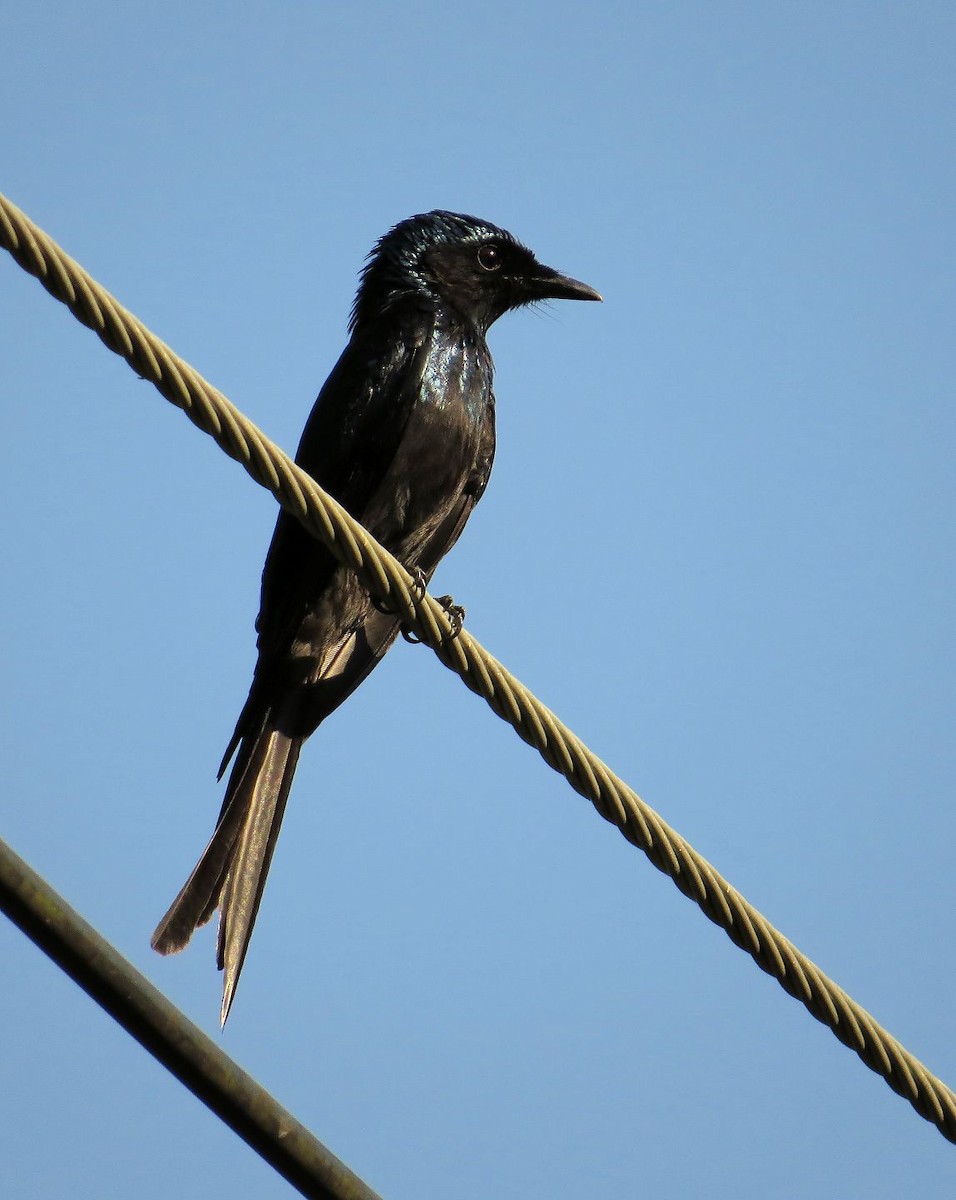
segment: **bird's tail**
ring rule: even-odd
[[[225,1025],[248,948],[303,739],[279,732],[266,720],[250,743],[243,746],[232,772],[217,827],[199,862],[154,932],[150,944],[162,955],[178,952],[187,945],[195,929],[206,923],[218,907],[220,911],[217,952],[218,965],[224,972],[221,1024]]]

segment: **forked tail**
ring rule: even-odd
[[[217,827],[199,862],[155,930],[150,944],[163,955],[182,951],[196,929],[208,921],[218,906],[220,913],[217,952],[218,965],[224,972],[223,998],[220,1018],[223,1026],[230,1010],[258,911],[303,739],[283,734],[265,722],[248,750],[243,746],[231,774]]]

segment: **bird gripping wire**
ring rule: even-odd
[[[410,574],[218,391],[151,333],[7,199],[0,195],[0,243],[85,325],[238,462],[342,562],[351,567],[376,600],[390,604],[404,622],[503,719],[608,820],[765,971],[948,1139],[956,1143],[956,1095],[795,947],[674,830],[464,630],[456,637],[445,609],[428,594],[418,600]]]

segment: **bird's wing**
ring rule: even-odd
[[[417,564],[429,580],[440,561],[456,543],[472,511],[485,490],[490,476],[496,445],[495,412],[494,396],[491,395],[486,409],[479,446],[473,469],[462,490],[460,499],[430,537],[418,558]]]
[[[426,351],[424,330],[412,327],[401,337],[391,336],[380,351],[374,339],[353,337],[320,393],[301,437],[295,461],[353,515],[359,516],[391,463],[408,422],[421,379]],[[333,581],[339,564],[335,557],[289,513],[281,511],[263,567],[260,608],[256,623],[259,654],[250,692],[220,766],[220,778],[244,736],[259,728],[263,714],[288,687],[288,658],[291,645]],[[320,688],[322,716],[333,710],[369,671],[395,638],[394,622],[372,621],[366,635],[372,661],[352,686]],[[327,665],[321,674],[339,674],[343,664],[353,659],[355,639],[349,612],[343,611],[341,624],[322,648]]]
[[[415,402],[427,354],[422,331],[412,329],[402,338],[391,337],[381,352],[369,338],[351,340],[315,403],[299,443],[295,461],[324,489],[334,497],[358,519],[392,462]],[[336,558],[285,511],[279,517],[263,570],[260,611],[256,624],[261,654],[287,645],[305,611],[314,606],[338,565]]]

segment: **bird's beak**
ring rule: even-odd
[[[562,299],[602,301],[603,297],[594,289],[582,282],[561,274],[549,267],[541,265],[528,283],[534,299]]]

